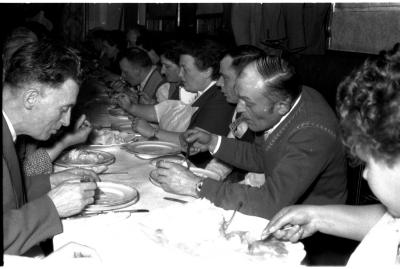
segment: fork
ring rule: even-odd
[[[241,200],[238,205],[234,211],[230,219],[226,222],[224,222],[223,227],[223,228],[225,232],[233,220],[234,217],[237,211],[240,210],[243,205],[243,203]]]
[[[270,239],[272,234],[274,233],[268,232],[264,232],[262,235],[262,236],[261,240],[256,240],[259,241],[266,241]],[[292,226],[294,225],[289,225],[291,224],[287,225],[280,229],[278,230],[283,231],[289,230],[294,227]]]
[[[189,162],[190,149],[193,143],[187,143],[186,153],[185,155],[185,159],[187,166],[188,169],[190,169],[190,160]]]

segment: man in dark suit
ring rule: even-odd
[[[259,58],[245,67],[238,79],[236,86],[239,98],[238,112],[241,112],[250,129],[259,133],[254,144],[227,138],[197,130],[190,130],[185,133],[185,141],[194,142],[194,151],[210,151],[216,157],[236,167],[255,172],[264,172],[265,182],[260,188],[200,178],[181,166],[161,161],[158,169],[152,172],[152,177],[158,181],[165,190],[192,196],[207,198],[216,205],[228,209],[235,209],[241,204],[239,211],[249,215],[255,215],[269,219],[283,207],[292,204],[319,204],[344,203],[347,195],[346,186],[346,169],[344,151],[341,141],[339,127],[336,116],[319,93],[308,87],[302,86],[296,78],[293,68],[285,60],[275,56],[268,56]],[[179,177],[174,176],[179,172]]]
[[[3,191],[4,250],[6,254],[19,255],[35,255],[40,254],[39,243],[62,232],[61,217],[66,217],[79,213],[87,205],[94,202],[94,192],[97,186],[95,182],[79,183],[84,179],[97,182],[98,177],[94,172],[82,169],[69,169],[58,173],[28,177],[23,176],[14,143],[18,135],[27,135],[38,140],[46,140],[63,126],[69,126],[71,110],[76,101],[79,89],[80,61],[75,52],[59,44],[49,41],[41,41],[24,45],[15,52],[5,73],[3,92],[3,112],[2,123],[3,145],[3,175],[2,179]],[[86,121],[80,128],[91,128]]]

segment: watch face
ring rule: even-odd
[[[203,182],[203,180],[202,180],[198,182],[196,186],[196,190],[199,194],[200,193],[202,188]]]

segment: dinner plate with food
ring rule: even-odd
[[[269,220],[259,217],[246,215],[236,211],[235,216],[227,227],[225,223],[230,220],[233,214],[233,210],[225,210],[214,205],[208,199],[197,199],[185,204],[175,204],[167,208],[163,208],[162,213],[154,211],[141,221],[142,230],[150,240],[163,247],[159,252],[171,251],[179,256],[194,257],[211,264],[227,264],[231,265],[244,264],[250,264],[259,268],[271,265],[299,265],[306,255],[302,242],[295,243],[280,241],[276,239],[269,240],[250,249],[260,238],[263,231]]]
[[[99,190],[95,196],[95,200],[93,204],[89,205],[84,209],[84,213],[95,213],[101,211],[109,211],[124,208],[132,205],[136,203],[139,199],[139,193],[137,189],[133,187],[124,184],[111,182],[97,182],[97,186]]]
[[[88,142],[91,145],[89,146],[100,147],[121,146],[129,143],[136,142],[140,136],[140,135],[133,133],[122,132],[117,130],[112,130],[105,128],[101,129],[93,129],[89,137]]]
[[[127,152],[134,154],[139,158],[144,159],[151,159],[166,155],[174,155],[179,154],[181,150],[180,146],[172,143],[160,141],[144,141],[140,142],[136,142],[128,144],[123,147]]]
[[[85,149],[72,149],[72,150],[65,152],[55,161],[55,165],[66,167],[90,167],[102,165],[107,165],[111,164],[115,162],[115,157],[113,154],[106,152],[97,150]]]

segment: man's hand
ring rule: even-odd
[[[296,242],[301,239],[308,237],[318,231],[317,222],[318,222],[317,217],[318,206],[298,205],[293,206],[285,207],[276,214],[271,220],[263,231],[263,235],[266,235],[268,233],[272,233],[277,238],[283,240],[287,240],[292,242]],[[289,225],[293,226],[292,228],[285,230],[281,230]]]
[[[49,191],[48,195],[53,202],[56,208],[58,213],[61,218],[71,216],[79,213],[88,205],[93,203],[94,199],[95,191],[97,187],[96,183],[92,182],[81,183],[77,182],[66,182]]]
[[[130,98],[125,94],[119,94],[117,100],[117,104],[126,111],[130,108],[132,104]]]
[[[195,154],[199,152],[209,151],[213,151],[217,143],[218,137],[219,136],[206,132],[205,130],[197,129],[190,129],[180,135],[180,142],[182,147],[186,149],[187,143],[192,143],[191,151],[190,154]]]
[[[194,174],[184,166],[170,162],[161,160],[162,161],[157,162],[157,168],[151,172],[151,177],[158,182],[165,191],[176,194],[182,195],[186,195],[198,198],[198,195],[196,189],[197,184],[202,178]]]
[[[153,136],[154,132],[154,128],[145,120],[141,118],[135,118],[132,122],[132,127],[133,131],[137,132],[146,137],[150,137]]]
[[[63,137],[62,141],[64,144],[65,148],[69,147],[69,146],[81,143],[84,143],[87,139],[92,129],[91,123],[87,120],[86,121],[86,117],[83,113],[76,122],[74,126],[74,129],[72,133],[68,133]]]
[[[73,168],[65,170],[64,170],[50,175],[50,183],[52,188],[56,187],[66,181],[85,182],[96,182],[101,181],[97,174],[94,171],[86,169],[80,168]]]

